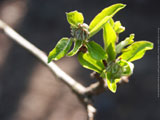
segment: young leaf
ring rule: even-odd
[[[86,43],[87,48],[90,55],[93,59],[98,60],[106,59],[107,57],[107,55],[104,50],[100,45],[93,41],[89,41],[91,42]]]
[[[109,45],[106,51],[107,51],[108,57],[107,61],[111,61],[115,60],[116,56],[115,46],[116,45],[110,44]]]
[[[112,17],[109,21],[109,23],[112,25],[110,26],[114,26],[115,22],[114,24],[114,21]]]
[[[81,40],[76,40],[74,44],[74,49],[73,47],[72,51],[71,51],[66,55],[68,56],[72,56],[76,54],[81,46],[82,46],[83,41]]]
[[[105,51],[110,44],[115,44],[117,37],[117,36],[114,30],[109,22],[105,24],[103,29],[103,33],[104,45]]]
[[[122,26],[120,21],[116,21],[113,28],[114,28],[115,32],[118,33],[122,33],[125,29],[126,28]]]
[[[118,83],[122,80],[120,79],[115,79],[115,82]]]
[[[153,43],[146,41],[138,41],[140,42],[135,42],[129,46],[129,47],[125,49],[120,57],[121,58],[125,60],[130,61],[130,62],[133,61],[137,60],[143,57],[146,51],[146,50],[150,50],[153,49]]]
[[[115,32],[119,34],[120,33],[124,32],[125,31],[125,27],[121,26],[120,27],[120,28]]]
[[[107,82],[108,88],[111,92],[115,93],[117,88],[116,82],[113,81],[115,80],[110,79],[112,80],[108,80],[107,78]]]
[[[72,26],[75,27],[79,25],[77,24],[82,24],[84,20],[83,15],[83,14],[77,11],[71,11],[73,12],[66,13],[68,23]]]
[[[105,51],[106,51],[108,55],[108,59],[110,60],[114,60],[116,56],[115,43],[117,39],[117,36],[114,30],[109,22],[105,24],[103,29],[103,33],[104,45]]]
[[[104,69],[104,65],[103,65],[102,61],[98,61],[92,58],[89,54],[90,53],[84,53],[80,52],[78,55],[78,59],[80,63],[83,67],[97,72],[97,73],[101,73]]]
[[[102,10],[91,22],[89,26],[90,36],[88,37],[91,37],[99,31],[107,21],[115,15],[119,10],[123,9],[126,5],[122,4],[115,4],[113,5],[108,7]]]
[[[53,60],[58,60],[65,56],[65,55],[69,50],[72,44],[72,40],[68,38],[64,37],[65,38],[60,39],[56,46],[49,54],[48,59],[48,63],[52,61]]]
[[[110,79],[109,75],[110,77],[109,73],[110,75],[109,71],[106,75],[107,85],[109,90],[114,93],[116,92],[117,87],[115,79]]]
[[[120,42],[116,47],[116,52],[117,54],[121,52],[122,49],[128,45],[133,43],[135,41],[133,40],[135,35],[133,34],[130,35],[130,36],[125,39],[125,40]]]
[[[122,68],[118,63],[112,62],[108,62],[108,65],[106,70],[108,74],[109,72],[110,77],[108,78],[113,79],[119,79],[121,77],[122,73],[123,73]]]
[[[126,60],[121,60],[117,62],[122,68],[122,72],[121,76],[129,76],[133,73],[134,65],[133,63],[125,61]]]
[[[115,31],[119,31],[118,30],[121,25],[120,21],[117,21],[115,22],[113,27]]]

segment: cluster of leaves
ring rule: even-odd
[[[122,26],[120,21],[114,21],[112,17],[119,11],[125,7],[125,5],[123,4],[115,4],[113,5],[108,7],[104,9],[93,19],[89,25],[85,24],[84,21],[83,14],[77,11],[73,11],[66,14],[69,25],[70,23],[71,29],[71,33],[72,37],[70,38],[65,37],[59,40],[59,41],[56,46],[49,54],[48,59],[48,63],[52,61],[53,60],[58,60],[65,56],[65,55],[70,56],[74,56],[72,55],[78,54],[78,59],[81,65],[85,68],[92,70],[96,72],[105,80],[106,80],[108,87],[111,91],[115,93],[117,88],[117,82],[119,82],[122,76],[130,76],[133,72],[134,66],[131,62],[139,59],[143,57],[146,51],[146,50],[150,50],[153,49],[153,44],[150,42],[146,41],[142,41],[134,42],[134,34],[132,34],[124,40],[119,43],[118,44],[119,34],[122,33],[125,29],[126,28]],[[102,28],[103,30],[104,48],[100,45],[95,42],[90,40],[91,37],[101,30]],[[70,48],[74,42],[74,46],[73,49],[69,52]]]

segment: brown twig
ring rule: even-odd
[[[87,95],[97,95],[104,92],[106,90],[107,86],[107,85],[104,79],[101,77],[100,76],[98,73],[94,72],[92,72],[90,76],[93,78],[95,78],[99,81],[97,82],[92,84],[86,88],[85,93]]]

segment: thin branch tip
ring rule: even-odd
[[[92,106],[94,105],[88,104],[87,107],[88,119],[89,120],[94,120],[95,115],[96,111],[96,109]]]

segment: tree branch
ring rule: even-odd
[[[85,91],[85,87],[79,83],[74,80],[73,78],[68,75],[57,66],[56,64],[52,62],[48,64],[47,62],[48,58],[45,54],[45,53],[35,46],[28,41],[16,32],[10,27],[2,21],[0,19],[0,29],[9,37],[21,46],[31,53],[39,59],[43,64],[47,66],[56,77],[60,79],[66,84],[77,94],[78,94],[82,95],[84,92]]]
[[[2,21],[0,19],[0,30],[1,30],[9,37],[17,43],[28,51],[40,60],[43,64],[47,66],[56,77],[62,80],[65,84],[69,86],[77,96],[79,96],[80,101],[83,103],[87,111],[88,115],[88,120],[94,120],[94,117],[96,110],[92,104],[91,103],[91,98],[94,94],[95,95],[102,93],[107,89],[107,85],[103,79],[96,73],[93,73],[94,78],[98,79],[98,82],[92,84],[88,87],[85,87],[78,82],[76,81],[71,77],[59,68],[54,62],[48,63],[48,58],[46,54],[42,51],[27,40],[23,37],[20,35],[10,27]]]
[[[88,119],[89,120],[94,120],[94,115],[95,117],[96,109],[92,106],[94,105],[88,104],[87,107]]]

